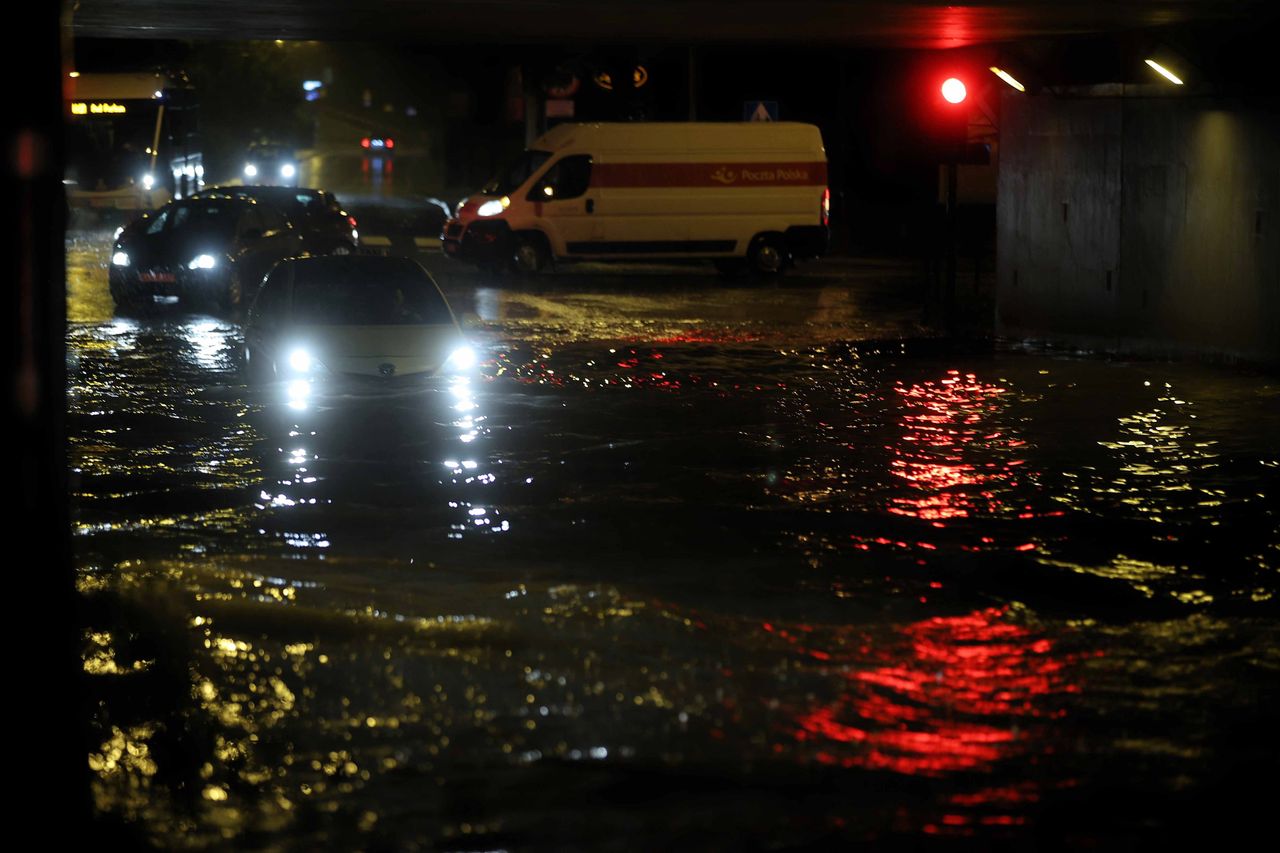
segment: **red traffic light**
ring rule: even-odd
[[[941,86],[941,92],[944,99],[952,104],[958,104],[964,101],[967,96],[967,89],[964,83],[956,77],[950,77],[943,82]]]

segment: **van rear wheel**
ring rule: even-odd
[[[772,235],[761,235],[754,240],[747,254],[747,263],[750,270],[756,276],[774,276],[780,274],[784,269],[789,258],[785,245],[780,237]]]

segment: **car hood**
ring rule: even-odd
[[[302,347],[330,373],[381,376],[397,376],[438,372],[455,349],[466,343],[456,325],[347,326],[325,325],[297,325],[280,340],[281,353],[276,358],[283,362],[294,348]]]

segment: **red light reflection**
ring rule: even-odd
[[[1039,700],[1052,695],[1077,691],[1062,678],[1068,659],[1053,655],[1053,643],[1020,626],[1003,622],[1004,608],[989,608],[963,616],[937,617],[901,628],[902,642],[884,649],[864,642],[859,649],[881,664],[871,669],[853,669],[846,675],[848,692],[832,704],[796,716],[795,740],[820,746],[815,758],[824,763],[882,769],[913,775],[935,775],[985,767],[1021,749],[1033,736],[1031,726],[1037,721],[1058,717],[1062,712],[1046,709]],[[766,624],[764,629],[796,644],[798,634]],[[816,649],[807,649],[810,656],[820,660],[831,656]]]
[[[905,386],[900,383],[894,387],[905,408],[901,423],[905,431],[901,444],[887,448],[895,457],[890,463],[891,473],[907,483],[909,495],[892,498],[888,512],[938,522],[998,511],[1002,505],[992,487],[998,482],[1013,486],[1017,467],[1025,463],[1020,459],[983,461],[976,457],[1020,448],[1024,443],[985,423],[1001,408],[1001,397],[1008,389],[980,381],[973,375],[950,369],[946,378]]]

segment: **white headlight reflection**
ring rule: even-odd
[[[190,270],[202,269],[207,270],[216,267],[216,260],[213,255],[205,254],[200,254],[193,259],[188,265]]]
[[[294,409],[301,410],[306,408],[311,394],[311,383],[305,379],[295,379],[288,383],[286,387],[286,392],[289,406]]]
[[[112,265],[116,266],[125,267],[129,266],[130,262],[130,258],[128,254],[122,251],[116,251],[112,257]]]

